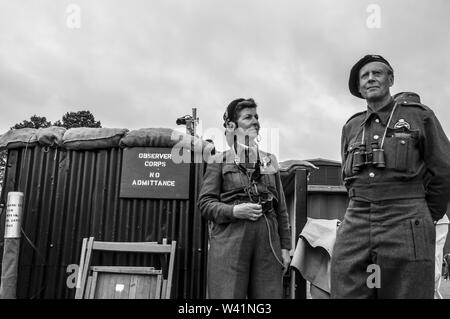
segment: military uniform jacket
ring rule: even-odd
[[[233,216],[233,205],[244,202],[250,202],[248,194],[244,189],[249,186],[250,182],[248,178],[237,166],[234,162],[234,155],[231,149],[223,153],[216,154],[211,163],[208,164],[199,196],[198,204],[201,212],[204,218],[218,224],[231,223],[240,221]],[[280,177],[278,163],[274,155],[260,151],[262,160],[261,173],[261,177],[257,184],[259,193],[264,194],[267,198],[272,199],[276,219],[278,226],[278,232],[282,249],[291,249],[291,240],[289,218],[287,211],[285,199]]]
[[[342,129],[341,149],[342,155],[342,177],[350,197],[369,201],[425,197],[433,219],[438,220],[445,214],[450,196],[450,143],[433,111],[428,107],[420,103],[420,97],[414,93],[401,93],[394,96],[394,100],[377,112],[370,109],[356,114],[349,119]],[[385,129],[395,102],[397,105],[387,129],[383,147],[385,162],[385,168],[380,168],[373,165],[366,165],[359,171],[353,171],[354,153],[361,147],[363,127],[365,127],[365,134],[364,141],[367,151],[371,151],[371,143],[376,142],[381,143]]]

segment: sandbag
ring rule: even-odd
[[[120,143],[120,147],[124,148],[127,147],[172,147],[179,141],[181,133],[168,128],[141,128],[143,129],[134,130],[129,132],[121,139]]]
[[[193,143],[195,149],[198,150],[205,148],[205,147],[212,148],[211,144],[199,138],[168,128],[141,128],[143,129],[134,130],[127,133],[120,141],[120,147],[124,148],[127,147],[169,147],[186,148],[190,150]]]
[[[62,127],[54,126],[46,128],[42,128],[37,131],[37,139],[39,144],[46,146],[54,147],[61,146],[63,142],[63,137],[66,131],[66,128]]]
[[[192,136],[169,128],[143,128],[129,132],[120,140],[120,147],[124,148],[129,147],[149,147],[172,148],[172,158],[176,163],[183,162],[189,162],[191,158],[190,154],[184,151],[190,151],[193,146],[197,156],[196,156],[195,160],[199,162],[203,160],[207,160],[211,155],[214,145],[197,137]]]
[[[128,130],[127,129],[113,128],[72,128],[66,131],[63,137],[63,147],[69,150],[84,150],[101,149],[117,147],[119,146],[119,142],[120,140]]]
[[[21,148],[30,147],[34,147],[37,143],[37,129],[31,128],[24,128],[20,129],[13,129],[0,136],[0,150]]]

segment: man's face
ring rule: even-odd
[[[380,62],[370,62],[362,67],[359,72],[359,91],[365,100],[374,101],[382,100],[388,95],[390,95],[390,88],[393,84],[393,74],[388,73],[388,69],[386,65]]]
[[[256,138],[259,132],[260,127],[257,113],[256,108],[252,107],[253,108],[245,108],[240,111],[238,115],[237,124],[238,125],[237,130],[238,135],[243,136],[247,135],[252,139]]]

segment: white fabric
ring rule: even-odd
[[[436,247],[435,270],[435,299],[442,299],[442,296],[439,291],[441,280],[442,273],[443,255],[443,251],[447,236],[449,228],[449,219],[445,214],[444,217],[437,222],[436,227]]]
[[[314,295],[319,296],[313,291],[320,291],[320,298],[324,298],[330,291],[330,261],[336,237],[336,232],[340,221],[336,219],[331,220],[323,219],[316,219],[308,218],[306,223],[301,233],[291,262],[291,266],[296,268],[302,274],[303,278],[311,283],[311,295],[314,299]]]

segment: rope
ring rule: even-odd
[[[382,150],[383,148],[384,142],[387,131],[388,128],[391,121],[393,115],[397,106],[397,102],[396,102],[390,114],[390,116],[383,134],[382,141],[380,147]],[[364,144],[365,130],[365,125],[364,123],[362,135],[361,144]]]
[[[388,128],[391,121],[393,115],[395,111],[397,104],[398,103],[395,103],[390,115],[389,119],[384,132],[380,148],[383,149],[384,142],[387,131]]]

